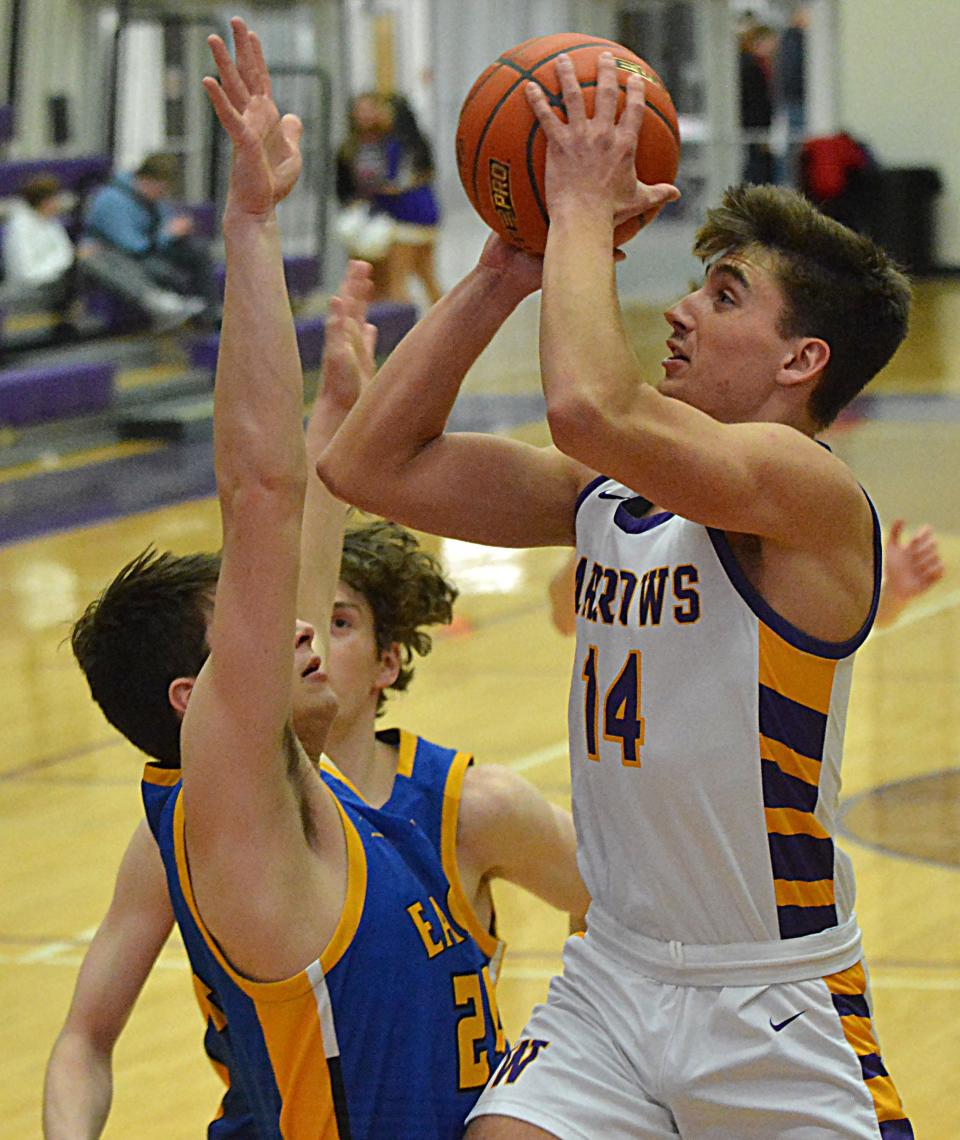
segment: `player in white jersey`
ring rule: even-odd
[[[548,142],[546,196],[552,225],[542,269],[541,368],[553,448],[443,430],[465,373],[512,309],[540,284],[540,264],[491,238],[476,269],[439,303],[397,349],[322,457],[319,470],[336,494],[423,529],[500,545],[577,545],[577,647],[570,703],[570,744],[580,864],[593,900],[586,936],[568,942],[563,971],[473,1112],[469,1140],[514,1137],[868,1138],[913,1136],[873,1034],[849,865],[832,843],[843,730],[853,654],[874,621],[880,577],[879,527],[871,503],[848,470],[814,437],[891,357],[906,332],[910,286],[877,246],[820,215],[798,195],[771,186],[731,189],[698,233],[694,252],[708,265],[704,283],[665,314],[672,329],[660,387],[644,384],[619,317],[612,254],[614,227],[676,196],[674,187],[638,184],[633,162],[643,106],[643,81],[633,76],[619,123],[614,60],[600,59],[595,116],[588,118],[569,59],[557,58],[567,122],[554,115],[536,84],[527,92]]]

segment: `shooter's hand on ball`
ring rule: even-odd
[[[613,228],[679,197],[679,191],[668,182],[648,186],[638,181],[635,170],[636,148],[644,111],[644,82],[638,74],[628,77],[624,110],[618,122],[616,116],[619,88],[612,54],[604,53],[599,60],[595,112],[592,118],[586,115],[583,96],[568,55],[558,56],[556,66],[568,122],[561,122],[538,84],[527,84],[527,97],[548,141],[545,190],[547,211],[553,218],[558,210],[583,208],[607,212]]]
[[[220,83],[209,77],[203,78],[203,84],[220,122],[233,143],[232,169],[227,202],[227,214],[266,216],[290,191],[296,182],[302,166],[299,144],[303,128],[299,118],[290,114],[280,117],[272,96],[270,79],[258,37],[248,29],[242,19],[231,20],[236,52],[235,63],[223,40],[214,34],[207,39],[219,71]]]
[[[486,241],[478,263],[480,267],[490,270],[500,275],[503,281],[516,291],[521,298],[541,289],[543,260],[540,256],[528,254],[504,241],[496,233],[491,233]]]

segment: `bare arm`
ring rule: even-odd
[[[306,478],[300,359],[285,285],[275,206],[294,185],[300,169],[300,121],[277,113],[259,43],[241,20],[233,19],[237,65],[218,36],[209,38],[223,86],[208,78],[203,83],[234,148],[224,224],[227,259],[225,307],[215,387],[214,456],[223,530],[222,564],[209,636],[211,651],[192,692],[182,727],[185,820],[193,886],[203,918],[239,968],[261,977],[292,972],[303,965],[294,936],[278,944],[276,927],[295,923],[320,874],[315,857],[343,844],[335,807],[323,796],[318,810],[325,812],[317,835],[308,840],[302,823],[300,782],[288,774],[301,768],[289,726],[295,669],[307,666],[312,649],[294,632],[301,520]]]
[[[557,631],[566,636],[574,634],[576,630],[575,597],[576,554],[570,553],[551,579],[548,586],[548,594],[551,610],[551,619]]]
[[[643,83],[637,76],[628,81],[627,104],[619,122],[614,122],[617,92],[612,59],[600,62],[595,117],[587,118],[569,60],[556,62],[570,121],[564,125],[550,109],[538,87],[529,96],[548,139],[547,196],[551,220],[545,259],[541,329],[541,364],[551,430],[558,447],[590,467],[614,476],[662,507],[711,527],[768,538],[787,546],[820,551],[834,542],[870,550],[870,513],[861,491],[843,465],[799,431],[778,422],[723,423],[683,401],[666,397],[644,381],[623,329],[610,250],[616,223],[674,196],[673,187],[646,187],[636,181],[634,159],[643,106]],[[823,363],[824,343],[798,339],[796,354],[782,365],[784,383],[812,376]]]
[[[491,435],[446,432],[446,423],[466,373],[509,314],[539,283],[539,263],[491,238],[477,267],[439,302],[398,345],[322,456],[317,470],[333,493],[360,507],[426,531],[495,545],[520,546],[572,543],[574,499],[592,473],[554,449],[542,449]]]
[[[316,650],[325,661],[328,649],[331,612],[340,569],[343,525],[347,507],[329,492],[316,473],[316,465],[324,449],[356,401],[363,385],[370,382],[375,370],[376,327],[366,321],[367,302],[373,289],[369,264],[351,260],[337,294],[331,298],[326,322],[321,385],[313,405],[306,432],[306,489],[300,549],[300,574],[298,586],[297,615],[314,626]]]
[[[48,1064],[44,1089],[43,1124],[46,1140],[93,1140],[102,1134],[112,1102],[112,1053],[142,988],[170,932],[173,919],[162,862],[155,840],[144,821],[136,829],[121,863],[111,904],[89,947],[80,970],[67,1019],[55,1043]]]
[[[493,765],[478,765],[468,768],[464,776],[458,831],[458,858],[479,873],[479,878],[505,878],[571,916],[571,929],[582,929],[590,899],[579,873],[576,860],[576,836],[570,812],[550,804],[536,788],[521,776],[504,767]]]
[[[920,527],[907,543],[901,543],[905,522],[897,518],[892,525],[884,550],[884,574],[875,625],[880,628],[890,626],[899,616],[908,604],[927,590],[943,577],[944,570],[936,535],[930,526]]]

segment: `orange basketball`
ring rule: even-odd
[[[644,78],[646,105],[636,153],[637,177],[645,183],[673,182],[678,167],[680,142],[676,113],[670,96],[656,72],[638,56],[615,42],[583,34],[567,33],[531,38],[504,53],[479,76],[462,104],[456,136],[456,155],[460,177],[469,199],[485,223],[507,241],[531,253],[543,254],[549,221],[544,196],[546,140],[525,95],[524,84],[531,80],[540,84],[560,118],[566,118],[554,64],[557,56],[564,52],[570,57],[583,92],[587,115],[593,114],[598,59],[602,52],[611,51],[621,75],[618,115],[624,107],[627,76],[637,72]],[[618,243],[628,240],[659,211],[653,209],[641,219],[621,226],[616,235]]]

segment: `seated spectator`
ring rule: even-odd
[[[0,306],[16,310],[40,309],[55,312],[63,319],[74,297],[75,289],[75,250],[60,217],[65,204],[61,182],[52,175],[41,175],[33,178],[24,184],[4,226],[3,239],[4,280],[0,288]]]
[[[152,319],[155,325],[170,325],[197,314],[211,324],[217,320],[220,308],[219,293],[207,244],[194,237],[192,217],[175,211],[168,201],[176,173],[176,157],[169,154],[153,154],[144,159],[135,172],[121,172],[91,196],[85,214],[81,250],[84,274],[118,295]]]

